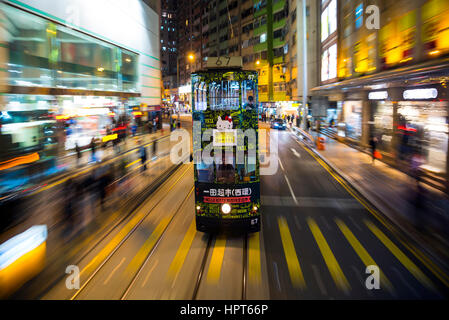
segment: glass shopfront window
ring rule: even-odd
[[[373,114],[374,122],[374,129],[373,134],[378,140],[377,148],[385,152],[392,153],[393,125],[393,103],[391,102],[379,101],[374,103],[374,110]]]
[[[91,38],[73,30],[68,28],[58,26],[55,40],[56,46],[59,50],[56,77],[56,85],[60,87],[99,90],[107,90],[118,91],[118,74],[119,66],[116,48],[111,45]]]
[[[4,4],[0,4],[0,9],[7,19],[3,23],[5,39],[8,43],[9,53],[9,61],[4,61],[2,68],[8,69],[9,84],[19,86],[51,86],[51,52],[50,33],[53,32],[49,27],[49,23],[40,18],[11,7]]]
[[[403,101],[398,103],[398,123],[399,157],[403,160],[410,160],[413,155],[418,154],[422,156],[422,168],[437,173],[446,173],[446,168],[448,145],[448,121],[447,102],[411,101]]]
[[[352,139],[356,140],[360,140],[362,135],[362,101],[344,101],[343,107],[344,121],[346,125],[346,136]]]
[[[138,54],[129,51],[90,36],[5,4],[0,2],[0,10],[5,18],[2,24],[5,36],[3,41],[7,42],[8,57],[1,63],[0,67],[8,70],[8,81],[10,85],[37,87],[35,86],[108,91],[138,92]]]

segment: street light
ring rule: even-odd
[[[257,60],[256,63],[256,65],[260,65],[260,60]]]
[[[195,57],[193,53],[189,53],[188,55],[188,59],[191,63],[192,62],[195,60]]]

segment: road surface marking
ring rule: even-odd
[[[293,217],[296,225],[298,229],[299,230],[300,230],[301,232],[302,228],[300,224],[297,216],[295,216]]]
[[[144,262],[148,255],[154,247],[158,241],[171,220],[171,218],[167,217],[161,220],[161,221],[148,238],[140,249],[136,255],[132,260],[127,267],[125,272],[129,274],[133,274]]]
[[[260,234],[258,231],[257,233],[253,233],[248,236],[248,274],[249,282],[253,284],[260,285],[262,281],[261,269],[260,248]]]
[[[344,222],[339,219],[334,219],[339,228],[357,254],[365,265],[366,266],[374,265],[378,266],[374,260],[346,225]],[[380,273],[380,277],[381,287],[385,286],[391,293],[394,293],[394,289],[391,283],[379,267]]]
[[[275,274],[276,281],[278,290],[279,291],[281,292],[282,291],[280,282],[278,270],[277,264],[274,260],[273,262],[273,266]]]
[[[293,199],[296,205],[298,205],[298,202],[292,188],[288,179],[286,175],[284,174],[285,179],[287,183]]]
[[[318,245],[327,266],[334,281],[339,289],[347,293],[348,293],[351,287],[350,286],[337,261],[330,248],[321,231],[313,218],[307,218],[307,222]]]
[[[419,249],[412,245],[407,244],[406,242],[402,240],[400,235],[400,233],[398,237],[397,227],[391,225],[383,218],[381,213],[380,213],[367,202],[356,194],[351,190],[354,187],[350,187],[345,181],[338,177],[331,171],[330,167],[315,155],[308,147],[304,146],[298,141],[296,142],[313,157],[332,176],[344,187],[347,192],[357,200],[383,225],[393,234],[397,234],[396,239],[408,250],[440,280],[445,286],[449,288],[449,276],[445,273],[434,263],[424,254]]]
[[[178,276],[179,273],[185,261],[187,255],[191,247],[191,245],[195,237],[196,233],[196,227],[195,220],[193,220],[179,247],[175,256],[171,264],[167,273],[167,278],[174,282]]]
[[[96,269],[113,251],[137,225],[146,214],[141,212],[141,213],[134,216],[114,237],[91,261],[87,266],[82,269],[80,273],[80,277],[84,274],[89,271],[90,272]],[[167,192],[169,192],[177,183],[190,169],[186,169],[180,177],[172,184]],[[70,299],[75,299],[78,293],[83,287]]]
[[[142,288],[145,287],[146,284],[149,279],[150,276],[158,264],[159,260],[156,260],[154,264],[150,270],[149,271],[146,277],[145,278],[145,279],[141,286]]]
[[[220,278],[222,265],[223,261],[226,244],[226,237],[222,236],[218,236],[215,241],[214,247],[209,267],[207,278],[207,282],[213,284],[218,284]]]
[[[301,158],[301,155],[295,150],[297,149],[291,148],[290,148],[292,152],[296,157]]]
[[[278,160],[281,168],[283,172],[284,171],[285,172],[283,165],[280,159],[280,157]]]
[[[122,258],[121,262],[115,267],[109,275],[107,279],[104,281],[103,285],[106,285],[112,277],[113,275],[120,267],[126,259],[125,257],[123,258]]]
[[[370,221],[364,220],[364,221],[367,226],[376,236],[388,249],[401,263],[409,272],[413,274],[414,277],[426,287],[431,290],[436,291],[435,287],[429,278],[408,258],[388,237]]]
[[[280,217],[277,219],[285,256],[290,276],[291,281],[294,286],[302,289],[306,289],[306,286],[304,278],[299,262],[294,245],[288,225],[285,217]]]
[[[322,295],[326,296],[327,295],[327,291],[322,280],[317,266],[316,265],[312,265],[312,269],[315,277],[317,281],[320,290],[322,294]]]
[[[136,160],[126,165],[125,168],[127,168],[134,165],[135,164],[136,164],[141,161],[141,159],[137,159],[139,160]]]

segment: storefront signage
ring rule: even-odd
[[[405,90],[403,94],[404,99],[409,100],[430,99],[435,99],[438,95],[438,90],[435,88],[429,88],[427,89],[419,89]]]
[[[388,92],[386,91],[378,91],[374,92],[370,92],[368,96],[369,100],[384,100],[388,99]]]

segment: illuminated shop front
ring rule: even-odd
[[[4,154],[34,150],[46,150],[59,147],[67,150],[75,148],[75,142],[81,147],[88,145],[92,138],[99,138],[105,134],[108,127],[112,127],[115,121],[122,115],[130,115],[129,107],[140,104],[139,93],[140,86],[138,74],[140,55],[131,51],[6,4],[2,3],[0,9],[5,19],[0,25],[7,36],[4,40],[7,54],[2,56],[2,78],[8,84],[1,100],[1,143]]]

